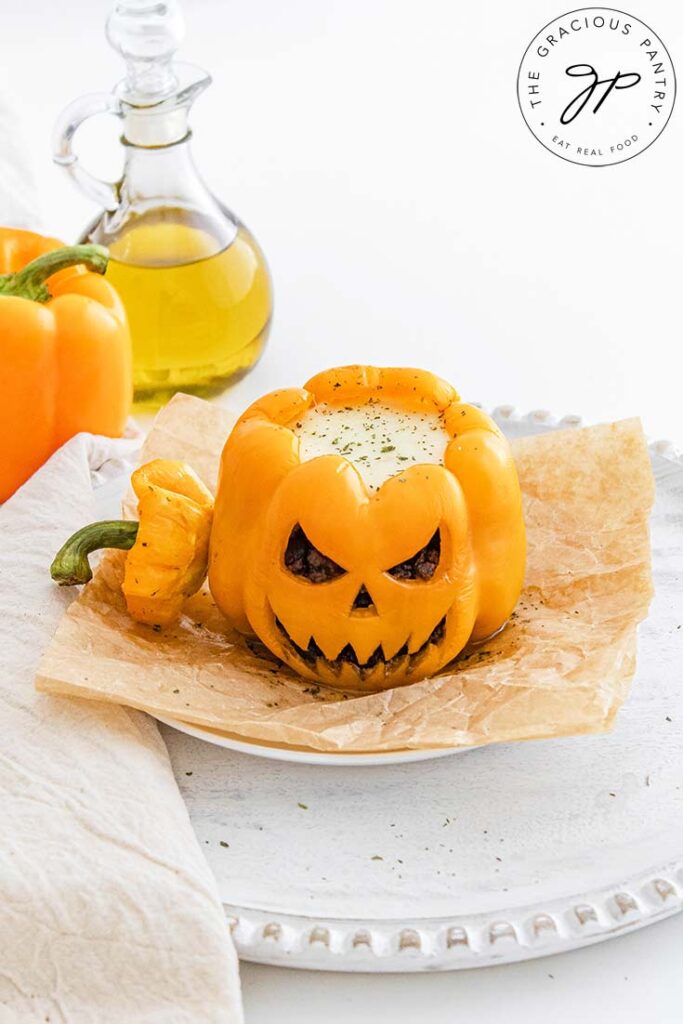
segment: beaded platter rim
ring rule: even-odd
[[[250,962],[303,969],[371,973],[441,971],[474,968],[527,960],[569,951],[628,933],[676,914],[683,909],[683,861],[675,862],[635,877],[622,884],[552,902],[481,915],[383,921],[373,921],[280,914],[223,904],[239,958]]]
[[[550,901],[476,915],[385,920],[346,919],[278,913],[256,908],[224,904],[225,914],[239,957],[245,961],[304,969],[375,973],[459,970],[521,961],[568,951],[619,936],[657,922],[683,910],[683,856],[603,888]],[[548,429],[582,427],[582,418],[572,414],[559,419],[544,409],[520,415],[513,405],[495,407],[492,414],[497,423],[526,423]],[[650,452],[683,466],[683,453],[667,440],[649,441]]]

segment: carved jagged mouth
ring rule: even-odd
[[[385,657],[382,646],[378,646],[367,661],[360,663],[353,647],[349,642],[335,659],[327,659],[315,640],[311,637],[307,648],[302,648],[291,638],[281,621],[276,617],[275,622],[278,629],[289,646],[304,662],[314,668],[319,660],[334,671],[340,672],[344,664],[349,664],[361,675],[373,669],[380,664],[384,665],[385,674],[389,674],[392,669],[404,664],[407,657],[409,666],[413,665],[425,652],[430,646],[439,644],[445,635],[446,615],[436,625],[427,639],[416,651],[409,653],[407,641],[388,661]]]

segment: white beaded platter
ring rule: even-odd
[[[324,765],[253,756],[162,726],[162,732],[200,844],[215,874],[239,954],[243,959],[292,967],[371,972],[445,970],[502,963],[556,953],[622,934],[683,909],[683,460],[668,444],[650,446],[658,494],[651,526],[656,597],[639,635],[638,669],[631,693],[610,734],[484,747],[460,757],[441,757],[409,763],[354,763],[338,761]],[[496,418],[510,437],[579,424],[576,416],[557,423],[545,412],[520,418],[507,407],[496,410]]]

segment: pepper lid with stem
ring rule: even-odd
[[[109,93],[95,93],[76,100],[62,113],[55,130],[54,157],[80,188],[103,209],[81,238],[109,246],[112,257],[109,274],[120,291],[131,321],[137,398],[155,406],[179,389],[211,394],[250,368],[259,356],[267,337],[272,301],[267,265],[257,243],[238,219],[211,194],[196,170],[190,151],[189,108],[212,80],[206,71],[174,60],[185,31],[179,0],[117,0],[106,23],[107,40],[126,62],[126,77]],[[101,180],[83,168],[73,148],[75,132],[85,120],[103,112],[119,118],[125,157],[122,177],[113,183]]]

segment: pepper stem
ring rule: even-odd
[[[43,254],[15,273],[0,276],[0,295],[10,295],[44,303],[50,299],[50,293],[45,281],[60,271],[76,265],[83,265],[90,271],[102,274],[106,272],[109,256],[108,249],[95,243],[62,247]]]
[[[133,547],[138,531],[139,522],[115,520],[95,522],[80,529],[69,538],[56,555],[50,567],[51,577],[58,585],[67,586],[86,583],[93,577],[88,558],[91,553],[102,548],[115,548],[127,550]]]

